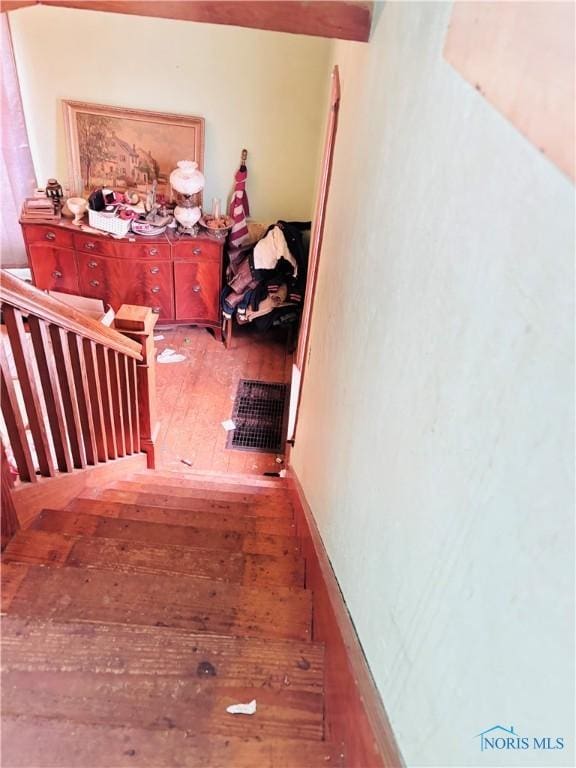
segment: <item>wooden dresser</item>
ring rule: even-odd
[[[159,315],[159,323],[175,323],[205,326],[213,329],[217,339],[222,339],[220,303],[223,269],[223,244],[205,235],[178,238],[171,233],[155,238],[138,237],[134,235],[118,240],[104,234],[86,233],[66,221],[59,224],[21,223],[34,283],[40,289],[61,291],[101,299],[117,311],[122,304],[146,305]]]

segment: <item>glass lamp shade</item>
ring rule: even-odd
[[[170,173],[170,184],[175,191],[183,195],[188,196],[193,195],[199,192],[204,188],[205,182],[204,176],[198,169],[198,164],[193,161],[184,160],[177,163],[177,168]]]

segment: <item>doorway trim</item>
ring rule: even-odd
[[[331,74],[331,90],[328,122],[323,152],[320,181],[316,201],[309,255],[307,281],[297,348],[293,365],[288,430],[287,439],[293,446],[296,434],[301,395],[301,389],[309,353],[310,328],[317,281],[318,269],[322,246],[326,212],[332,172],[334,149],[337,130],[341,95],[339,68],[335,65]]]

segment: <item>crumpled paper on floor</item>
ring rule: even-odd
[[[242,704],[242,703],[231,705],[226,708],[226,711],[231,714],[240,714],[251,715],[256,713],[257,708],[257,704],[255,698],[252,701],[246,704]]]

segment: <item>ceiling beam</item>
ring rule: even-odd
[[[275,31],[365,42],[369,41],[373,2],[343,2],[328,0],[314,0],[307,2],[296,0],[187,0],[158,0],[154,2],[147,0],[1,0],[2,10],[10,10],[37,3],[61,7],[137,15],[207,23],[229,25]]]
[[[0,11],[3,12],[12,11],[20,8],[38,4],[38,0],[0,0]]]

